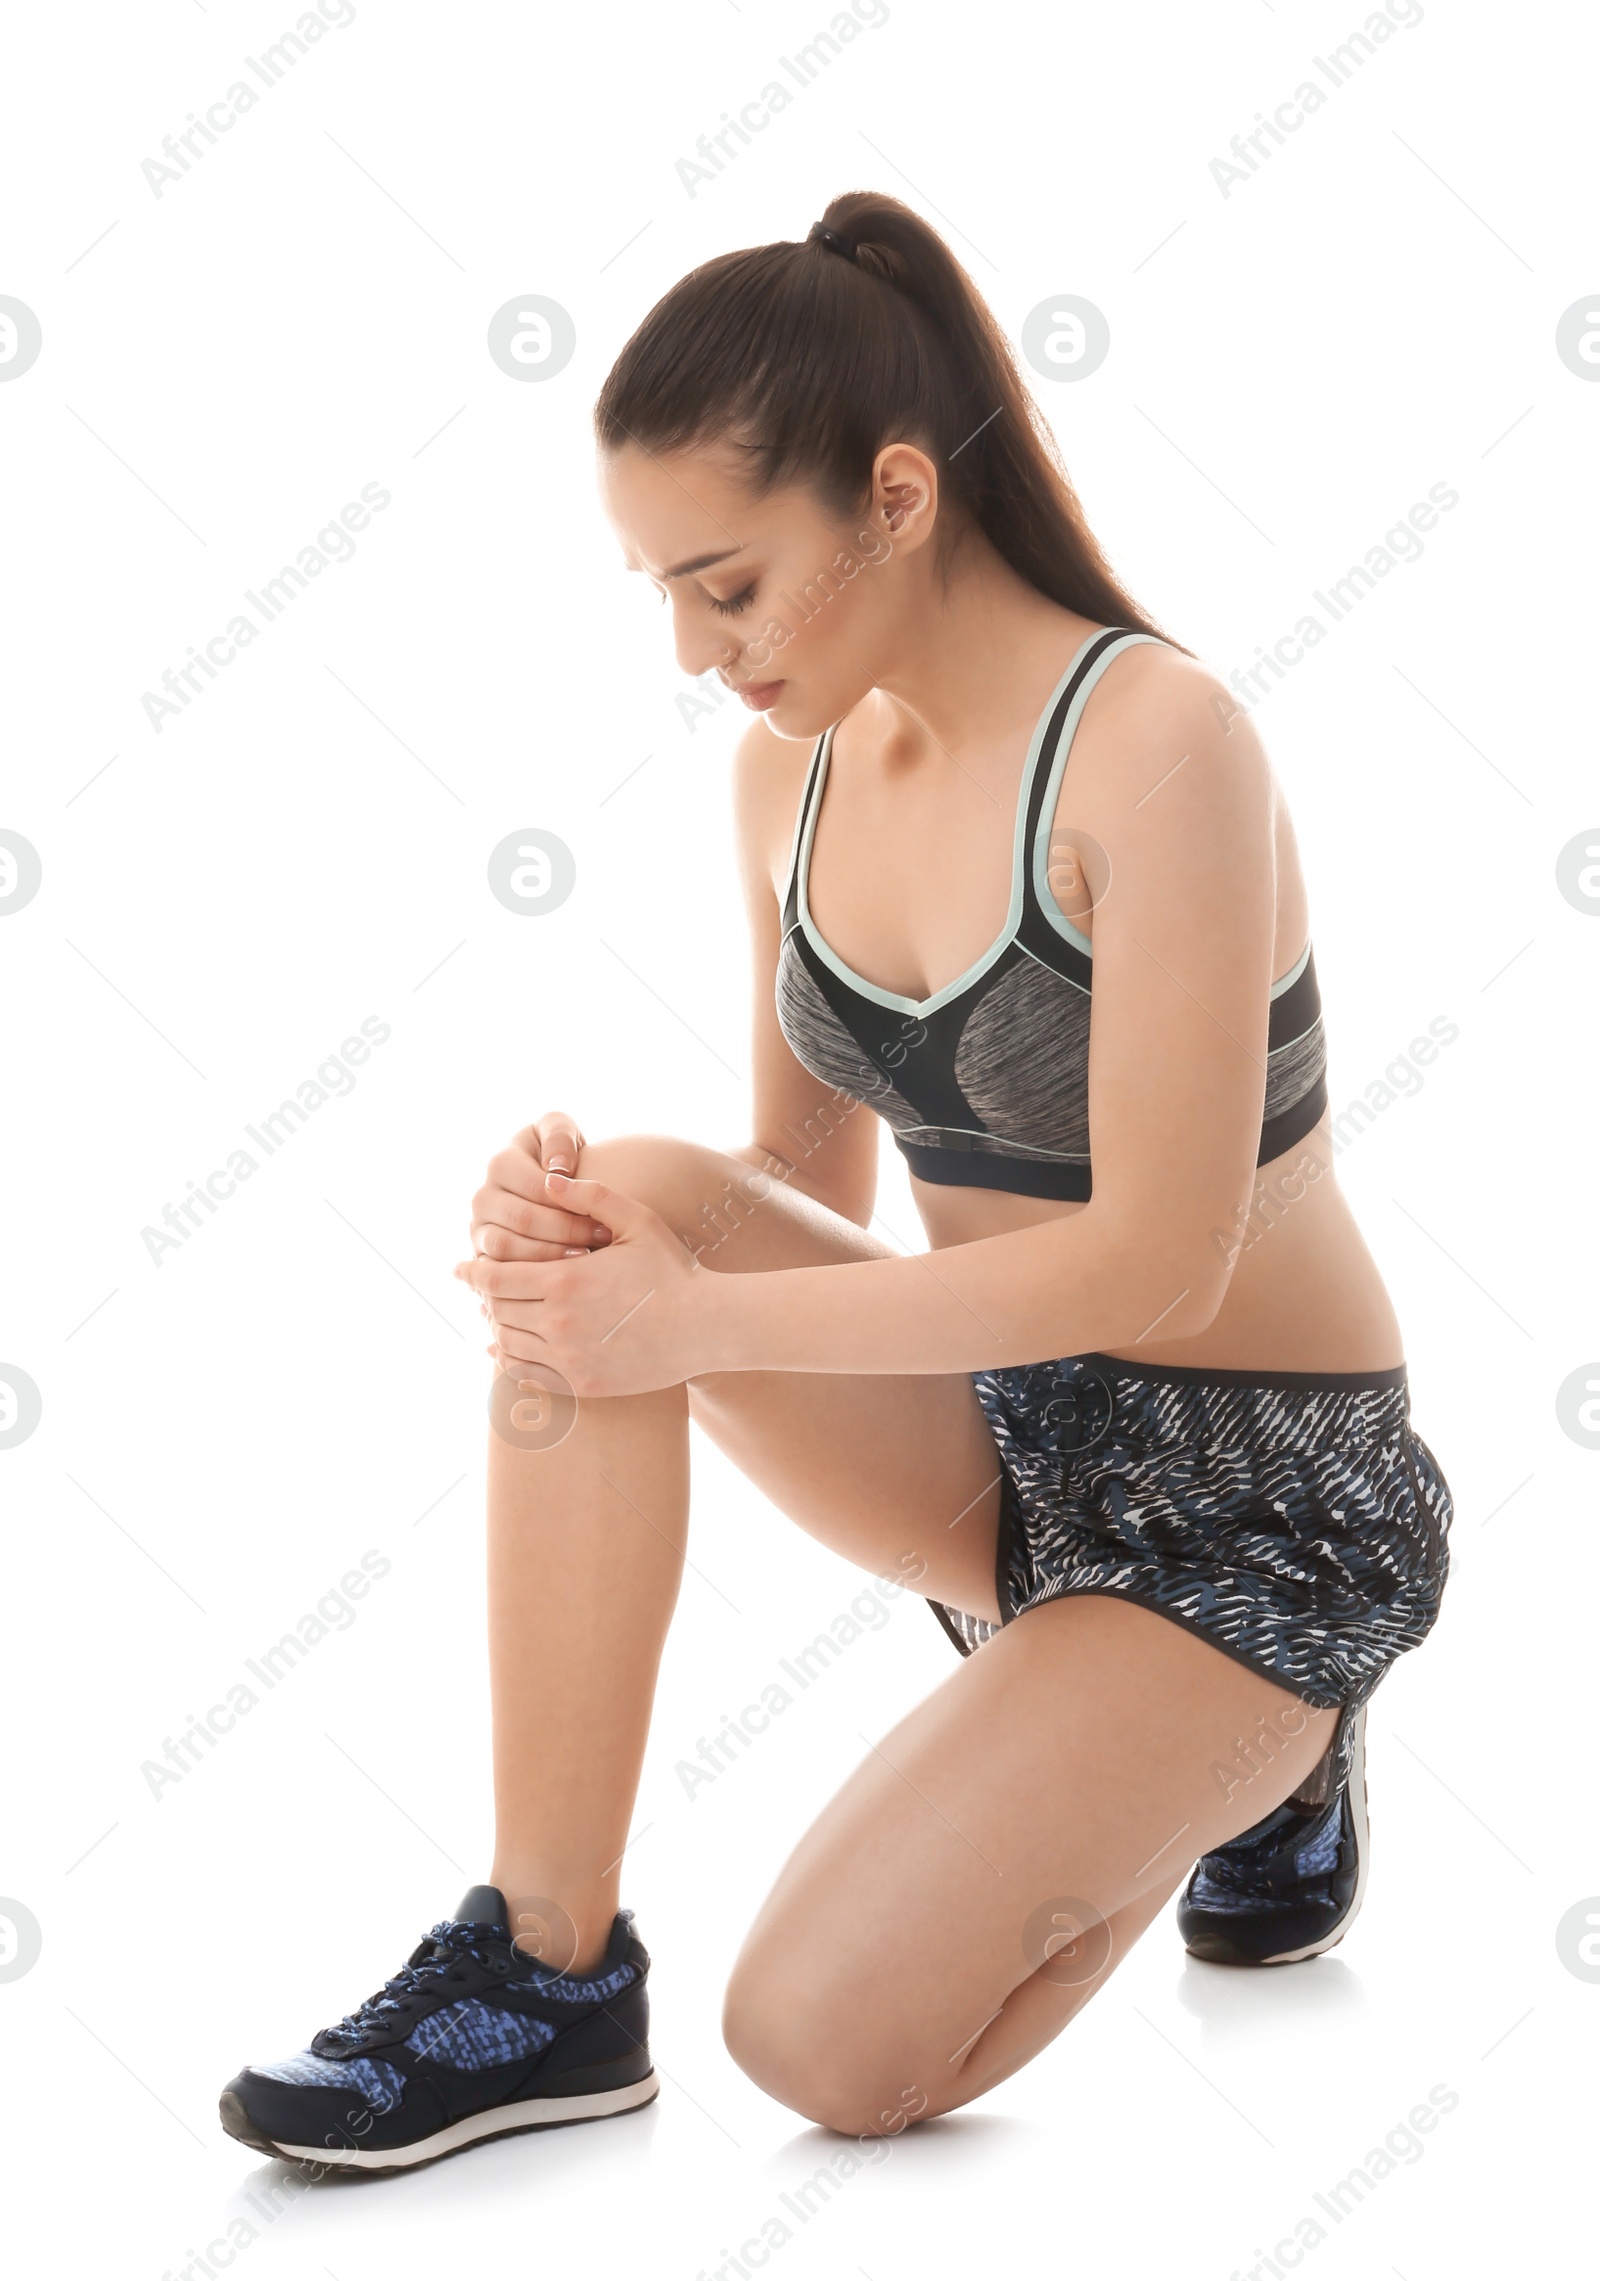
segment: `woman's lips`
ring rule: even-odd
[[[745,685],[739,688],[737,693],[747,708],[756,711],[768,711],[775,703],[784,685],[781,681]]]

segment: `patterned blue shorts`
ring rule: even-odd
[[[1420,1643],[1435,1622],[1448,1570],[1449,1489],[1433,1455],[1410,1425],[1406,1370],[1318,1375],[1145,1365],[1095,1353],[972,1374],[1003,1468],[996,1580],[1002,1623],[1066,1593],[1114,1594],[1167,1616],[1318,1708],[1361,1705],[1398,1655]],[[1001,1627],[933,1601],[934,1611],[962,1653],[971,1653]],[[1348,1741],[1349,1717],[1339,1727],[1340,1755]]]

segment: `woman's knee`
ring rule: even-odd
[[[576,1170],[580,1177],[598,1179],[648,1205],[693,1247],[694,1231],[707,1211],[731,1185],[728,1159],[714,1149],[672,1134],[625,1134],[583,1143]]]
[[[849,2018],[834,2018],[824,1990],[796,1986],[778,1959],[769,1964],[759,1955],[742,1957],[730,1981],[724,2004],[722,2027],[725,2046],[741,2070],[770,2096],[817,2125],[863,2139],[893,2137],[928,2106],[926,2096],[902,2084],[903,2071],[885,2070],[863,2056]],[[895,2076],[894,2089],[888,2088],[889,2073]]]
[[[576,1169],[580,1177],[597,1179],[646,1203],[668,1224],[692,1252],[710,1254],[752,1217],[776,1184],[771,1177],[719,1150],[671,1134],[625,1134],[583,1144]]]

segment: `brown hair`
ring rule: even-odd
[[[941,237],[905,204],[887,195],[853,191],[831,201],[822,220],[832,240],[782,241],[717,257],[688,273],[653,307],[618,357],[595,404],[595,431],[603,450],[631,442],[655,454],[725,439],[747,451],[758,496],[789,482],[808,482],[840,513],[857,512],[869,495],[875,454],[889,441],[917,442],[936,460],[944,492],[1018,574],[1054,602],[1098,623],[1162,633],[1119,583],[1091,531],[1054,440],[991,310]]]

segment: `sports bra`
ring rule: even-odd
[[[1048,883],[1050,829],[1073,736],[1092,689],[1117,655],[1154,635],[1112,627],[1089,637],[1073,658],[1037,724],[1023,770],[1015,825],[1011,903],[1004,933],[973,967],[921,1002],[878,987],[852,971],[823,940],[811,917],[807,894],[810,856],[835,730],[826,730],[814,749],[797,815],[790,859],[775,988],[778,1023],[797,1058],[813,1077],[881,1114],[912,1174],[935,1184],[978,1186],[1045,1198],[1086,1201],[1091,1195],[1088,1076],[1093,945],[1057,905]],[[1310,941],[1296,962],[1270,989],[1267,1072],[1258,1165],[1273,1160],[1319,1123],[1327,1104],[1325,1036]]]

